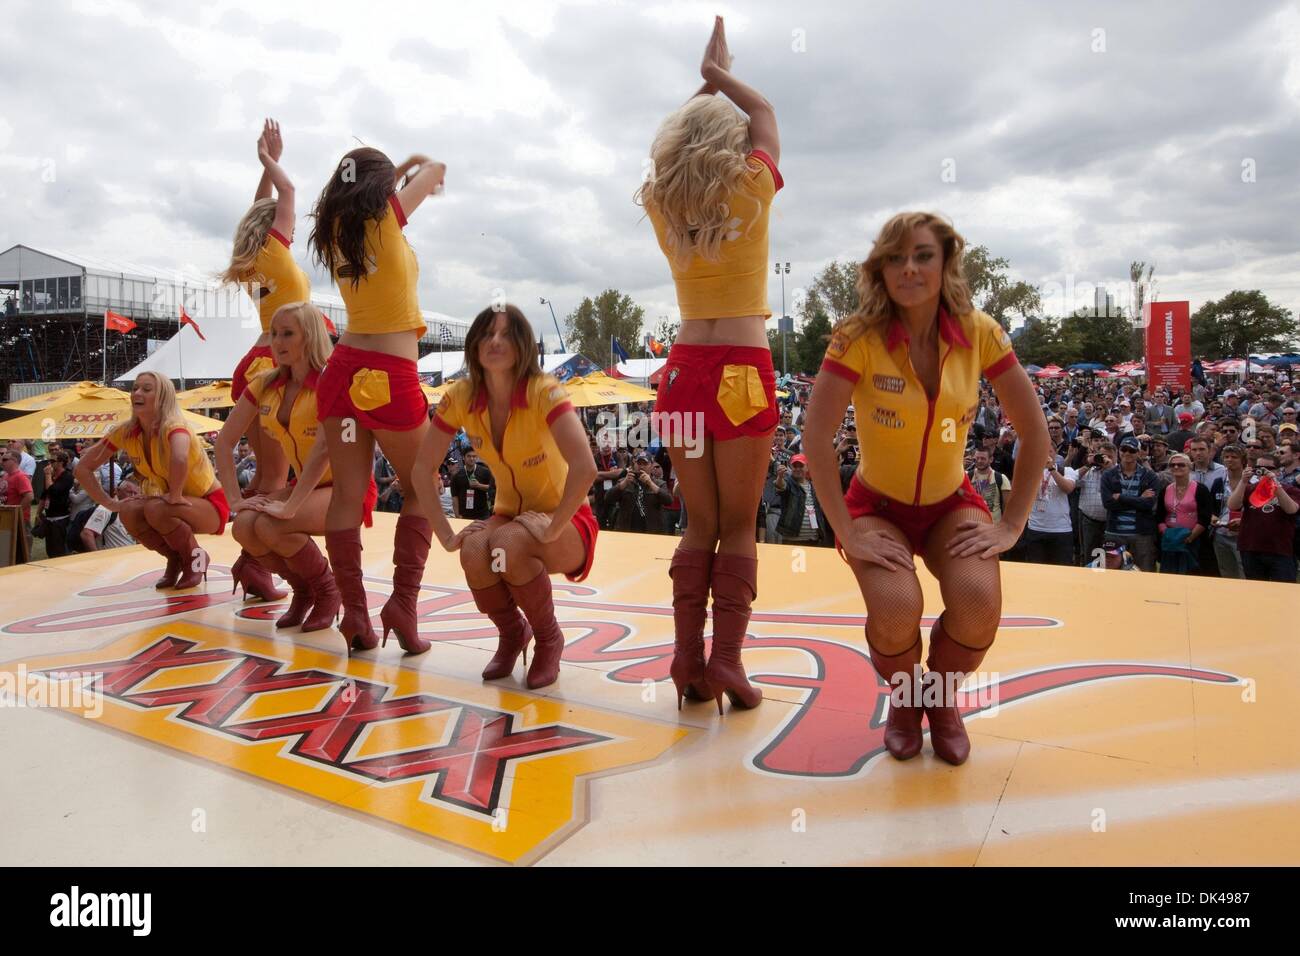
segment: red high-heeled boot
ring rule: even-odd
[[[916,756],[921,751],[923,742],[922,721],[925,711],[922,705],[920,673],[921,651],[921,637],[918,629],[915,643],[906,650],[894,655],[883,654],[868,642],[871,661],[877,673],[889,685],[891,693],[885,732],[885,746],[889,753],[898,760],[906,760]]]
[[[955,699],[955,692],[962,675],[976,673],[989,648],[970,648],[955,641],[942,626],[942,614],[932,627],[930,645],[926,663],[929,669],[942,683],[942,689],[937,692],[941,703],[931,704],[928,698],[937,691],[928,687],[925,709],[930,729],[931,742],[936,754],[951,764],[960,765],[969,757],[970,741]]]
[[[530,689],[537,689],[555,683],[558,679],[565,640],[555,616],[551,580],[544,568],[534,579],[522,585],[506,582],[516,603],[523,611],[534,637],[534,657],[526,676],[526,686]]]
[[[182,576],[176,581],[175,588],[182,589],[196,587],[201,581],[205,581],[209,560],[208,552],[198,546],[192,528],[185,522],[179,521],[174,529],[162,536],[168,545],[180,558],[182,565]]]
[[[750,684],[741,662],[741,650],[750,616],[752,603],[756,597],[757,558],[719,552],[714,555],[711,570],[710,587],[713,597],[713,632],[712,647],[705,670],[705,679],[722,715],[722,697],[725,692],[734,707],[755,708],[762,700],[762,693]]]
[[[304,580],[289,567],[286,558],[271,551],[259,558],[260,563],[268,570],[278,575],[289,584],[292,590],[292,598],[286,611],[276,619],[275,626],[278,630],[300,625],[311,607],[311,593]]]
[[[509,587],[503,579],[490,587],[471,590],[476,606],[480,612],[488,616],[499,632],[497,651],[481,675],[483,680],[493,680],[509,676],[513,671],[517,659],[522,652],[527,668],[527,646],[532,637],[532,631],[527,619],[517,605]]]
[[[668,569],[673,588],[674,652],[669,674],[677,691],[677,706],[681,709],[683,697],[693,700],[708,700],[712,697],[704,680],[706,663],[705,658],[704,639],[711,570],[715,553],[699,549],[689,549],[679,546],[674,552]]]
[[[287,593],[275,587],[270,571],[264,566],[263,559],[242,549],[240,554],[232,566],[231,573],[233,579],[232,594],[242,585],[245,599],[251,596],[264,601],[276,601],[284,598]]]
[[[422,579],[432,535],[428,520],[422,516],[401,514],[398,519],[394,542],[394,556],[393,591],[380,613],[384,646],[391,631],[395,631],[399,642],[407,654],[421,654],[431,649],[431,641],[421,638],[418,633],[417,607]]]
[[[151,526],[146,524],[132,535],[137,542],[149,549],[164,556],[167,563],[163,574],[154,585],[157,590],[174,588],[184,569],[181,556],[171,549],[162,535]]]
[[[334,579],[341,596],[344,613],[339,628],[351,650],[370,650],[379,646],[379,638],[372,627],[366,590],[362,575],[361,560],[362,547],[360,529],[354,528],[343,531],[326,531],[325,538]]]

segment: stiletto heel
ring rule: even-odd
[[[516,660],[522,653],[527,671],[527,646],[533,635],[530,625],[518,607],[508,585],[502,579],[489,588],[470,588],[478,610],[487,616],[498,629],[498,644],[495,654],[482,673],[482,680],[494,680],[508,676],[513,672]]]
[[[706,667],[703,636],[706,622],[711,569],[714,557],[713,551],[678,547],[674,552],[670,565],[669,572],[673,587],[674,645],[670,676],[677,691],[679,711],[682,699],[706,700],[711,696],[704,681]]]
[[[178,556],[183,571],[182,576],[176,581],[175,588],[180,589],[193,588],[206,581],[209,556],[205,550],[198,547],[191,526],[180,521],[175,528],[163,536],[168,545]],[[197,558],[201,560],[201,569],[195,570],[191,561]],[[189,569],[185,570],[185,555],[190,555],[191,563]]]
[[[385,647],[390,631],[395,632],[399,643],[408,655],[422,654],[431,648],[432,642],[419,636],[417,606],[424,569],[431,541],[431,528],[426,518],[402,513],[398,519],[394,542],[394,554],[393,591],[381,611],[381,624],[384,634],[382,643]]]
[[[379,646],[380,641],[372,626],[361,566],[362,545],[359,528],[343,531],[327,531],[325,536],[327,549],[335,583],[340,594],[343,611],[342,620],[339,626],[349,650],[370,650]],[[338,615],[336,609],[328,616]]]
[[[757,559],[722,552],[713,556],[710,585],[713,596],[713,614],[714,630],[711,653],[705,669],[704,679],[722,714],[721,700],[724,692],[735,708],[752,709],[762,702],[762,692],[750,685],[741,660],[741,652],[756,590]]]

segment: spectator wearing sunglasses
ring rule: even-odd
[[[1101,480],[1101,498],[1109,516],[1107,524],[1107,538],[1124,544],[1140,570],[1152,572],[1156,571],[1156,532],[1155,511],[1158,495],[1158,479],[1156,474],[1139,463],[1140,443],[1132,437],[1123,440],[1119,445],[1120,463],[1106,471]]]
[[[1160,538],[1160,573],[1186,574],[1197,569],[1204,536],[1211,525],[1214,509],[1214,498],[1209,488],[1191,478],[1192,459],[1185,453],[1174,453],[1168,462],[1171,479],[1157,499],[1156,520]]]
[[[1294,551],[1296,515],[1300,508],[1277,477],[1277,456],[1260,453],[1253,468],[1248,468],[1232,493],[1228,505],[1231,510],[1241,510],[1242,516],[1238,544],[1246,577],[1250,580],[1296,583],[1297,563]],[[1256,503],[1257,493],[1261,484],[1272,491],[1266,500]]]

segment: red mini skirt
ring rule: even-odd
[[[968,477],[964,477],[962,485],[950,496],[932,504],[915,506],[899,502],[867,488],[855,472],[844,498],[851,518],[873,515],[886,519],[900,529],[906,536],[914,554],[922,554],[930,530],[939,519],[954,510],[965,507],[976,508],[991,516],[985,499],[972,486]],[[837,537],[836,549],[843,557],[843,552]]]

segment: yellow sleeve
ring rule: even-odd
[[[110,430],[102,439],[113,451],[121,450],[124,446],[124,441],[123,436],[125,431],[129,424],[129,420],[119,423]]]
[[[260,405],[268,379],[270,375],[278,374],[278,372],[271,372],[258,375],[248,381],[244,392],[249,395],[250,399],[255,406]]]
[[[783,186],[783,179],[775,163],[764,151],[754,150],[749,155],[746,161],[751,173],[750,180],[751,186],[765,203],[769,203]]]
[[[566,390],[562,384],[552,376],[543,374],[535,377],[530,386],[530,405],[538,410],[538,414],[545,419],[547,425],[549,426],[561,415],[574,408]]]
[[[453,384],[443,395],[441,400],[437,406],[432,419],[433,424],[448,434],[454,436],[463,425],[465,397],[469,387],[469,380],[463,380]]]
[[[978,309],[974,314],[975,331],[979,350],[982,374],[990,381],[1008,369],[1018,364],[1009,335],[996,320]]]
[[[851,340],[843,332],[837,331],[832,334],[820,370],[835,375],[855,385],[867,374],[869,367],[869,356],[864,333]]]

